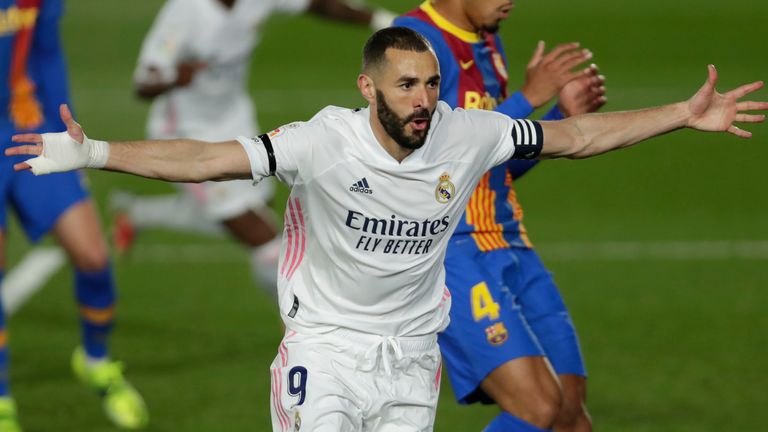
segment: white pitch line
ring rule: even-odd
[[[571,243],[563,242],[542,243],[536,247],[546,259],[561,261],[623,261],[646,260],[676,260],[707,261],[732,259],[751,260],[768,260],[768,240],[736,240],[730,241],[624,241]]]
[[[3,281],[1,290],[3,307],[7,316],[11,316],[33,295],[43,287],[50,277],[64,265],[65,261],[64,253],[59,248],[51,247],[38,247],[27,253],[20,263],[14,266]]]
[[[682,260],[705,261],[733,259],[750,260],[768,260],[768,240],[725,240],[723,241],[645,241],[571,242],[543,242],[534,244],[536,249],[547,261],[622,261],[645,260]],[[145,244],[136,244],[131,254],[130,262],[151,264],[160,263],[180,264],[189,263],[199,264],[210,263],[240,263],[248,260],[247,250],[235,243],[213,244],[190,243],[186,244]]]
[[[547,261],[577,262],[592,261],[627,261],[660,260],[714,261],[731,259],[742,260],[768,260],[768,240],[736,240],[732,241],[646,241],[574,242],[542,242],[536,244],[536,248]],[[42,288],[49,278],[65,264],[65,255],[58,247],[38,247],[29,252],[8,274],[3,283],[1,293],[5,313],[9,316],[16,312],[33,295]],[[206,264],[247,263],[249,253],[242,247],[233,243],[212,244],[189,243],[185,244],[139,244],[135,246],[128,264]]]

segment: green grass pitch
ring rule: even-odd
[[[750,142],[723,135],[684,132],[662,137],[633,149],[591,160],[545,162],[518,184],[528,229],[561,287],[580,333],[589,371],[589,407],[599,431],[707,431],[760,430],[768,420],[765,365],[768,354],[768,245],[768,204],[764,164],[768,157],[768,125],[748,127],[756,134]],[[244,251],[228,241],[147,231],[133,257],[115,260],[120,295],[118,327],[113,342],[113,356],[126,362],[128,375],[141,391],[151,409],[151,431],[269,431],[269,367],[280,338],[278,316],[268,297],[252,285]],[[768,77],[766,2],[755,0],[537,1],[521,0],[502,31],[510,60],[511,87],[521,85],[525,65],[539,38],[553,44],[576,40],[591,48],[608,80],[609,110],[628,109],[681,100],[692,94],[706,78],[706,63],[716,63],[721,74],[720,89]],[[141,41],[161,1],[69,0],[63,27],[77,117],[92,138],[141,139],[148,106],[132,97],[131,74]],[[251,72],[251,90],[257,102],[260,123],[265,131],[288,121],[306,119],[325,105],[359,106],[363,103],[354,86],[366,30],[307,17],[278,17],[268,23]],[[60,272],[11,319],[12,383],[25,431],[113,431],[101,413],[96,397],[73,380],[67,360],[79,338],[69,270]],[[479,431],[496,413],[495,407],[460,407],[445,385],[437,418],[437,431]],[[115,174],[91,172],[91,189],[101,205],[114,187],[153,194],[173,191],[168,185]],[[30,248],[17,228],[11,227],[8,255],[12,265]],[[419,1],[376,1],[397,12],[413,8]],[[768,91],[762,89],[755,97],[768,99]]]

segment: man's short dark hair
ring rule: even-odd
[[[362,71],[365,72],[379,67],[385,60],[385,51],[390,48],[401,50],[419,52],[424,52],[431,49],[431,45],[424,37],[414,30],[404,27],[390,27],[378,31],[371,36],[366,43],[363,49],[363,56]]]

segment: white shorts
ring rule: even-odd
[[[273,431],[354,432],[362,431],[391,432],[432,431],[439,394],[441,361],[436,335],[416,338],[385,337],[342,330],[320,335],[302,334],[288,330],[279,348],[279,352],[271,366],[271,411]]]
[[[206,217],[217,222],[233,218],[251,210],[258,210],[266,207],[274,192],[274,179],[270,177],[263,180],[253,187],[251,180],[239,180],[219,182],[207,182],[198,184],[184,183],[180,185],[185,192],[190,195],[201,208]]]

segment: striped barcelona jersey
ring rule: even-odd
[[[64,126],[58,117],[58,108],[59,104],[68,102],[67,77],[58,35],[58,21],[62,11],[62,0],[0,0],[0,80],[5,84],[0,86],[0,103],[5,113],[0,119],[0,130],[4,143],[8,144],[10,135],[18,131],[41,131],[62,130]]]
[[[507,97],[507,72],[505,55],[498,35],[480,35],[463,30],[449,22],[437,12],[427,0],[418,8],[407,13],[395,20],[394,25],[412,28],[426,37],[432,45],[438,58],[441,70],[440,99],[455,108],[492,110]],[[505,163],[485,173],[478,184],[458,225],[455,236],[470,235],[482,252],[513,246],[518,247],[532,247],[522,223],[523,212],[517,200],[512,177]]]

